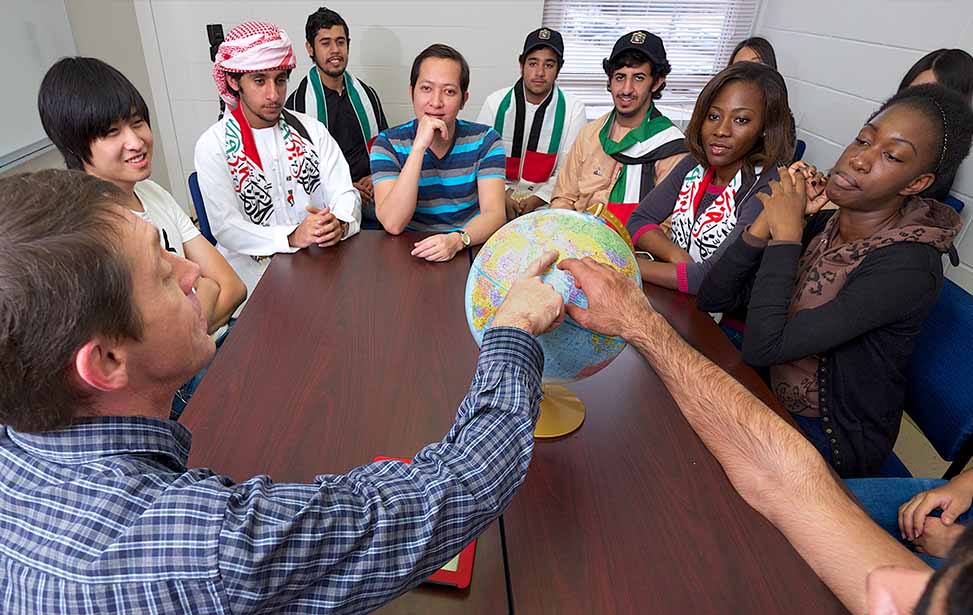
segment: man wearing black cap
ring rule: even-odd
[[[519,58],[521,77],[512,87],[496,91],[486,99],[477,121],[493,127],[501,136],[506,155],[506,211],[508,220],[550,203],[556,179],[558,163],[566,155],[586,120],[583,102],[575,97],[564,93],[555,83],[563,63],[563,40],[560,32],[547,28],[540,28],[527,35],[523,51]]]
[[[652,103],[661,97],[670,68],[662,40],[649,32],[640,30],[625,34],[616,43],[609,58],[603,63],[614,105],[612,111],[585,126],[580,132],[558,175],[552,206],[582,211],[591,205],[603,202],[623,225],[641,200],[687,153],[683,134]]]

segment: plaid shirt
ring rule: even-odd
[[[186,469],[191,436],[179,423],[134,416],[86,418],[63,430],[34,434],[4,428],[0,436],[0,613],[79,614],[128,613],[355,613],[371,610],[410,589],[449,560],[502,512],[525,477],[533,449],[532,429],[537,417],[543,356],[537,341],[519,329],[499,328],[487,332],[472,385],[446,438],[419,451],[412,465],[395,462],[372,463],[340,476],[317,476],[314,484],[276,484],[263,475],[239,484],[205,469]]]

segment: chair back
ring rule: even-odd
[[[213,245],[217,245],[217,241],[213,235],[209,224],[204,201],[199,186],[197,172],[194,171],[189,177],[188,183],[189,189],[201,234]]]
[[[973,454],[973,355],[973,296],[946,278],[939,299],[924,323],[915,348],[908,371],[909,384],[905,409],[942,458],[954,463],[947,472],[950,477],[961,471]]]

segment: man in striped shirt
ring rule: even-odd
[[[469,66],[459,51],[445,45],[434,44],[419,54],[413,62],[410,78],[410,87],[416,119],[382,132],[372,146],[370,157],[377,219],[389,233],[398,234],[407,229],[438,233],[416,243],[412,255],[431,261],[448,261],[464,248],[485,242],[505,221],[505,154],[499,135],[491,127],[457,119],[458,114],[468,100]]]
[[[531,456],[544,356],[533,336],[557,325],[565,312],[560,296],[538,277],[558,256],[552,251],[534,263],[512,287],[486,336],[470,390],[446,438],[421,450],[410,464],[380,462],[357,468],[343,476],[318,476],[313,484],[277,484],[262,475],[238,484],[209,470],[186,468],[192,436],[183,426],[167,419],[173,391],[212,357],[215,348],[194,291],[200,268],[160,247],[157,228],[133,214],[118,187],[81,172],[52,170],[0,179],[0,463],[0,613],[92,615],[110,613],[358,613],[370,611],[411,588],[447,562],[502,512],[524,479]]]

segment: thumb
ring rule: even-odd
[[[316,214],[320,213],[320,210],[316,208],[311,206],[309,206],[305,207],[306,211],[313,215]]]
[[[952,525],[955,521],[959,514],[962,514],[963,510],[960,510],[961,507],[955,499],[950,501],[943,507],[943,511],[941,515],[941,519],[944,525]]]
[[[539,257],[530,263],[525,269],[522,277],[529,278],[539,276],[551,266],[558,259],[558,251],[550,250],[545,252]]]
[[[580,325],[584,326],[588,319],[589,310],[581,308],[572,303],[565,303],[565,311],[567,315]]]

